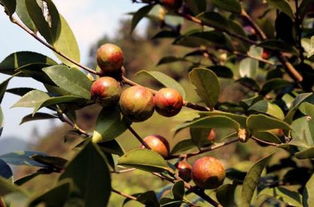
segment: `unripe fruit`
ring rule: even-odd
[[[116,104],[119,100],[119,99],[121,92],[121,87],[120,83],[113,78],[109,77],[102,77],[93,82],[93,83],[91,87],[91,97],[100,103],[104,106],[108,106]]]
[[[108,43],[107,44],[103,44],[97,51],[97,57],[96,55],[97,61],[97,63],[104,74],[106,74],[119,73],[123,64],[124,60],[124,56],[122,51],[121,48],[116,45]]]
[[[162,88],[155,94],[154,99],[155,108],[158,113],[164,116],[169,117],[173,116],[179,113],[183,105],[183,99],[179,92],[177,90],[170,88]]]
[[[170,9],[176,10],[180,8],[183,2],[181,1],[183,0],[161,0],[161,4],[167,8]]]
[[[196,185],[204,189],[214,189],[218,187],[223,183],[225,176],[225,170],[221,162],[215,158],[208,156],[199,159],[194,162],[192,169],[192,178]]]
[[[168,141],[163,137],[159,135],[151,135],[144,138],[144,142],[151,148],[151,150],[158,153],[165,158],[168,157],[170,151],[170,147]]]
[[[147,88],[140,86],[133,86],[123,91],[121,95],[119,104],[122,112],[130,121],[139,122],[146,120],[151,117],[154,111],[154,107],[153,96],[152,92],[147,89]]]
[[[216,133],[214,129],[211,129],[208,135],[208,139],[211,143],[212,142],[214,141],[216,137]]]
[[[178,162],[176,166],[176,167],[178,170],[178,174],[181,179],[187,182],[191,181],[192,166],[186,161],[183,160],[183,161]]]

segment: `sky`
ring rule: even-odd
[[[106,35],[113,37],[118,28],[119,22],[122,19],[128,18],[127,12],[136,11],[140,5],[132,4],[131,0],[116,0],[112,1],[106,0],[53,0],[61,14],[65,17],[72,29],[77,39],[81,53],[81,63],[86,63],[88,59],[88,53],[90,46],[103,36]],[[10,108],[14,103],[18,101],[19,97],[11,94],[6,94],[1,106],[4,114],[4,121],[2,137],[8,137],[12,136],[32,142],[36,142],[35,137],[31,137],[34,127],[36,127],[40,135],[44,135],[47,131],[60,122],[44,121],[35,121],[19,125],[22,118],[26,115],[32,112],[32,109],[20,108]],[[45,54],[56,59],[52,52],[16,26],[11,23],[3,11],[3,7],[0,7],[0,61],[10,54],[19,51],[33,51]],[[23,78],[16,78],[11,81],[8,88],[12,88],[22,86],[43,89],[42,85],[34,81]],[[5,80],[8,76],[0,74],[0,81]],[[140,30],[146,25],[140,24],[138,28]]]

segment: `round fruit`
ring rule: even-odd
[[[192,168],[192,178],[196,185],[204,189],[213,189],[218,187],[223,183],[225,176],[225,170],[221,162],[215,158],[208,156],[206,156],[195,161]]]
[[[104,106],[108,106],[116,104],[119,100],[119,99],[121,92],[121,87],[120,83],[113,78],[109,77],[102,77],[93,82],[93,83],[91,87],[91,94],[92,98],[99,102]]]
[[[162,88],[155,94],[154,99],[155,107],[157,112],[162,115],[168,117],[174,116],[175,115],[179,113],[183,105],[183,99],[179,92],[177,90],[170,88]]]
[[[182,4],[182,0],[161,0],[161,4],[167,8],[170,9],[176,10],[180,8]]]
[[[116,45],[108,43],[104,44],[97,50],[97,62],[100,68],[104,74],[113,73],[119,73],[123,64],[124,60],[124,56],[122,51],[121,48]]]
[[[132,86],[122,92],[119,103],[122,113],[130,120],[136,122],[144,121],[151,117],[154,111],[154,107],[153,96],[152,92],[147,89],[147,88],[140,86]]]
[[[262,54],[262,58],[266,60],[268,60],[270,57],[270,52],[267,50],[263,50]]]
[[[186,161],[183,160],[183,161],[178,162],[176,166],[176,167],[178,170],[178,174],[181,179],[187,182],[191,181],[192,166]]]
[[[214,141],[216,137],[216,133],[214,129],[211,129],[208,135],[208,139],[211,143],[212,142]]]
[[[163,137],[159,135],[152,135],[145,137],[144,140],[151,149],[151,150],[160,154],[161,156],[166,157],[169,155],[170,148],[169,145],[168,141]]]

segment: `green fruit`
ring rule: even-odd
[[[213,189],[217,188],[223,183],[225,176],[225,170],[221,162],[215,158],[208,156],[199,159],[194,162],[192,169],[192,178],[196,185],[201,188],[206,189]]]
[[[110,74],[116,73],[120,73],[124,60],[124,56],[122,51],[121,48],[116,45],[108,43],[107,44],[103,44],[97,51],[97,56],[96,54],[97,62],[97,63],[101,70],[103,74],[107,75]]]
[[[111,106],[116,104],[119,100],[121,92],[121,86],[119,82],[114,79],[110,77],[102,77],[93,82],[93,83],[91,87],[91,95],[93,99],[94,99],[102,105],[105,106]]]
[[[140,86],[132,86],[122,92],[119,103],[120,104],[120,108],[124,116],[126,116],[130,121],[137,122],[145,121],[153,115],[154,109],[153,95],[151,91],[144,87]]]

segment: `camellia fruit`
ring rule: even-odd
[[[145,121],[146,120],[152,116],[154,111],[154,106],[153,95],[151,91],[144,87],[140,86],[133,86],[129,88],[128,88],[121,93],[119,104],[120,104],[120,108],[122,112],[130,121],[137,122]]]
[[[165,158],[168,157],[170,151],[170,147],[168,141],[163,137],[159,135],[151,135],[144,138],[144,142],[151,148],[151,150],[158,153]]]
[[[120,97],[121,91],[121,87],[120,83],[113,78],[109,77],[102,77],[93,82],[93,83],[91,87],[91,95],[93,99],[94,99],[102,105],[105,106],[109,106],[118,103]]]
[[[199,159],[194,162],[192,169],[192,178],[196,185],[201,188],[206,189],[214,189],[218,187],[223,183],[225,176],[225,170],[221,162],[215,158],[208,156]]]
[[[212,142],[216,139],[216,133],[214,129],[211,129],[208,135],[208,139],[211,143]]]
[[[183,1],[181,0],[161,0],[161,4],[167,8],[170,9],[176,10],[180,8],[182,4]]]
[[[118,73],[121,71],[121,67],[123,66],[124,58],[123,52],[122,52],[121,48],[116,45],[110,43],[106,43],[101,46],[97,51],[97,56],[96,54],[97,62],[97,63],[104,75],[105,74],[109,74]]]
[[[192,168],[191,163],[190,165],[187,161],[181,160],[183,161],[178,162],[176,166],[177,170],[178,170],[178,174],[181,179],[187,182],[191,181]]]
[[[179,113],[183,105],[183,99],[179,92],[177,90],[170,88],[162,88],[155,94],[154,98],[155,108],[158,113],[164,116],[169,117],[174,116]]]

